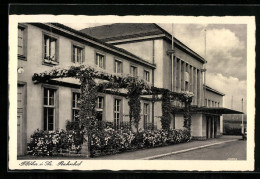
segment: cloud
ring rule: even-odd
[[[247,91],[247,84],[245,80],[239,80],[238,78],[230,76],[225,76],[219,73],[207,73],[207,79],[206,81],[207,85],[225,94],[224,99],[224,107],[231,108],[232,95],[233,97],[233,109],[236,110],[241,111],[242,109],[242,103],[241,101],[243,97],[244,103],[244,112],[246,112]]]
[[[185,44],[194,51],[203,57],[205,57],[205,33],[204,29],[207,25],[206,42],[206,60],[208,61],[207,66],[208,71],[212,73],[221,73],[226,76],[233,76],[238,78],[241,80],[246,80],[246,61],[247,63],[246,54],[246,41],[242,38],[245,33],[246,29],[242,31],[244,27],[243,25],[235,25],[236,29],[240,27],[243,27],[238,30],[234,30],[233,26],[222,25],[192,24],[174,24],[174,36]],[[172,26],[168,24],[158,24],[171,33]]]

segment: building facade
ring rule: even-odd
[[[45,71],[49,71],[54,67],[65,67],[75,65],[81,65],[93,66],[99,70],[113,74],[120,73],[133,76],[144,79],[153,86],[164,88],[177,92],[188,91],[194,94],[192,105],[196,108],[207,107],[221,108],[223,103],[223,94],[209,87],[203,88],[203,66],[206,62],[205,60],[182,43],[174,38],[174,56],[168,53],[171,48],[171,38],[168,33],[155,24],[134,24],[134,27],[120,24],[112,28],[107,29],[105,25],[95,29],[86,29],[80,32],[63,25],[55,23],[24,23],[18,25],[18,72],[17,95],[17,137],[18,141],[17,146],[18,155],[22,155],[26,153],[26,147],[31,135],[37,129],[47,130],[66,129],[66,121],[78,121],[77,115],[79,111],[78,102],[80,95],[80,84],[78,80],[74,79],[57,79],[51,80],[45,83],[34,83],[32,79],[33,73],[41,73]],[[129,112],[128,99],[125,98],[122,91],[122,95],[115,95],[100,93],[98,97],[96,106],[97,118],[101,121],[105,121],[112,122],[117,129],[125,122],[129,122]],[[221,134],[221,119],[219,114],[215,115],[201,111],[194,111],[192,114],[192,125],[191,130],[193,138],[208,138],[215,137]],[[162,128],[160,120],[162,115],[161,102],[153,102],[147,98],[142,97],[141,104],[141,120],[139,124],[140,128],[146,129],[151,125],[158,129]],[[183,128],[183,114],[177,110],[172,113],[171,128],[178,129]],[[183,104],[177,102],[173,102],[173,107],[182,108]],[[113,34],[121,34],[117,37]],[[206,88],[206,93],[202,92]],[[128,34],[131,32],[135,34]]]

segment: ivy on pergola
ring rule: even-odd
[[[177,100],[185,103],[184,122],[184,127],[190,130],[190,122],[191,118],[189,114],[189,106],[192,100],[193,95],[189,93],[185,92],[179,93],[170,91],[170,90],[162,88],[158,88],[150,85],[143,80],[130,76],[126,76],[114,74],[111,74],[101,71],[89,66],[82,65],[80,66],[71,66],[68,68],[54,68],[48,72],[46,71],[42,73],[35,73],[31,79],[36,83],[43,82],[47,82],[52,79],[59,78],[63,78],[72,77],[80,80],[81,84],[80,86],[81,92],[79,103],[80,108],[79,117],[83,125],[87,130],[91,130],[96,127],[97,123],[95,110],[97,94],[99,92],[104,92],[108,89],[116,94],[118,89],[122,88],[127,90],[127,96],[129,99],[129,108],[130,124],[132,123],[132,119],[134,119],[134,124],[138,131],[138,129],[140,118],[141,105],[140,100],[140,95],[162,95],[162,116],[161,120],[162,124],[162,128],[166,130],[170,128],[170,122],[171,104],[170,100]],[[99,79],[102,81],[98,83],[94,79]]]

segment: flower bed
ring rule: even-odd
[[[166,131],[162,130],[148,131],[142,131],[138,133],[134,133],[127,129],[123,130],[119,130],[115,131],[114,129],[108,128],[103,131],[97,130],[93,131],[91,141],[90,148],[92,158],[93,157],[112,154],[119,153],[126,151],[136,150],[138,149],[158,147],[163,146],[186,142],[190,141],[191,137],[188,130],[172,130]]]
[[[108,127],[102,131],[97,129],[92,131],[91,136],[90,145],[90,149],[91,157],[95,157],[105,155],[107,155],[140,149],[157,147],[176,144],[176,143],[180,143],[189,142],[191,138],[190,134],[188,130],[168,130],[170,131],[158,130],[151,131],[149,130],[145,131],[141,131],[138,133],[132,133],[129,129],[117,130]],[[48,131],[36,130],[31,137],[31,141],[28,145],[27,154],[31,155],[40,156],[52,156],[57,155],[61,153],[67,152],[76,154],[80,152],[83,141],[83,132],[79,131],[72,130],[68,131],[63,130],[53,131]]]
[[[70,130],[70,131],[61,130],[53,131],[45,131],[37,129],[31,137],[31,140],[27,148],[27,154],[31,155],[40,156],[48,156],[57,155],[58,153],[67,152],[78,153],[81,149],[81,145],[83,142],[83,136],[81,131]]]

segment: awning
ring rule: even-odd
[[[222,107],[201,107],[191,106],[190,108],[190,112],[193,113],[197,113],[214,114],[243,114],[243,112],[237,111],[235,110]],[[184,108],[176,107],[172,107],[173,112],[184,112]]]

